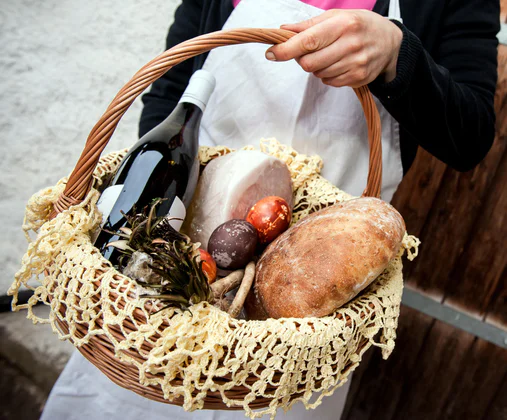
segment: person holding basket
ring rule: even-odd
[[[224,145],[235,148],[257,143],[261,137],[274,137],[304,154],[321,156],[324,161],[322,176],[352,195],[360,195],[365,184],[369,156],[367,131],[362,109],[352,88],[367,85],[375,97],[381,118],[383,162],[382,198],[389,202],[415,157],[418,147],[422,147],[442,161],[460,171],[470,170],[482,160],[492,145],[495,130],[494,97],[496,82],[497,33],[499,29],[499,0],[461,0],[413,2],[401,0],[184,0],[177,11],[167,38],[167,48],[204,33],[240,27],[282,28],[298,33],[286,42],[269,48],[256,44],[219,48],[174,67],[152,85],[143,98],[144,106],[139,127],[141,137],[166,118],[176,105],[194,71],[203,68],[215,75],[217,83],[201,123],[200,140],[201,145]],[[84,418],[137,419],[148,415],[152,419],[235,419],[243,416],[236,411],[205,411],[186,413],[181,407],[153,402],[114,385],[76,351],[58,380],[47,402],[42,419]],[[280,413],[278,418],[335,420],[341,417],[350,380],[312,412],[307,412],[302,403],[297,403],[289,413]]]

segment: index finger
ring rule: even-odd
[[[330,16],[329,10],[319,15],[311,18],[297,23],[285,24],[281,25],[281,29],[291,30],[291,31],[299,33],[329,18]]]
[[[335,41],[341,34],[340,28],[329,18],[297,34],[285,42],[274,46],[268,49],[266,53],[266,58],[273,61],[287,61],[291,59],[298,58],[306,54],[317,51],[326,47]]]

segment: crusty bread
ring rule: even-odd
[[[405,232],[405,226],[402,216],[389,204],[377,198],[359,198],[332,206],[306,217],[277,238],[266,250],[259,261],[253,293],[248,300],[246,308],[249,319],[292,317],[319,317],[328,315],[353,298],[383,272],[390,260],[397,255]]]

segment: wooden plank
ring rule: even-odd
[[[475,338],[471,335],[458,330],[437,320],[433,326],[425,342],[416,364],[406,373],[403,379],[405,386],[401,395],[400,402],[396,408],[394,420],[419,419],[440,419],[443,410],[453,391],[453,385],[463,372],[462,367]],[[417,334],[416,329],[412,333]]]
[[[419,236],[424,225],[436,195],[440,186],[441,180],[447,166],[435,158],[423,149],[419,148],[415,161],[399,186],[392,200],[393,205],[403,216],[409,233],[414,235]]]
[[[436,159],[422,148],[419,148],[415,161],[398,188],[393,198],[392,203],[394,207],[398,209],[404,218],[408,232],[413,235],[419,237],[428,217],[429,213],[440,187],[443,175],[446,169],[446,165]],[[412,274],[416,263],[409,263],[404,265],[404,278],[410,285]]]
[[[498,52],[498,77],[497,88],[495,98],[495,108],[497,116],[497,133],[504,135],[507,133],[507,122],[505,119],[507,112],[507,45],[499,45]]]
[[[459,368],[460,372],[453,384],[445,406],[442,412],[441,419],[457,419],[478,420],[482,418],[494,401],[496,393],[503,383],[507,372],[507,350],[478,339],[473,344],[469,353]]]
[[[422,241],[421,256],[407,272],[406,282],[431,296],[440,298],[455,264],[470,236],[471,231],[476,219],[498,164],[499,152],[490,154],[486,160],[476,170],[464,174],[460,174],[450,169],[446,170],[441,187],[438,193],[425,225],[419,237]],[[496,149],[500,149],[502,155],[505,145],[497,144]]]
[[[495,395],[498,389],[504,385],[507,372],[507,351],[454,328],[444,323],[437,322],[403,306],[400,321],[399,334],[395,350],[391,358],[386,361],[381,360],[380,351],[374,351],[368,363],[360,366],[361,374],[353,377],[352,390],[342,420],[372,420],[465,419],[470,420],[481,419],[487,411],[503,413],[507,408]]]
[[[445,323],[452,325],[454,327],[500,347],[507,349],[507,330],[491,324],[470,315],[465,312],[447,305],[445,305],[407,287],[404,291],[402,302],[403,304]]]
[[[491,302],[488,308],[488,313],[486,314],[485,321],[504,329],[507,329],[507,266],[500,275],[500,280],[498,284],[491,297]]]
[[[507,327],[507,304],[505,298],[507,261],[503,252],[507,236],[507,221],[505,215],[507,207],[507,196],[504,192],[507,184],[507,152],[504,147],[507,142],[507,46],[500,46],[499,51],[499,77],[495,104],[497,119],[497,134],[494,147],[488,158],[493,155],[503,153],[502,159],[485,197],[483,205],[479,212],[479,216],[464,247],[462,255],[457,261],[446,288],[446,301],[455,306],[481,317],[485,315],[491,304],[495,308],[489,314],[496,315]]]
[[[422,242],[421,258],[432,263],[416,262],[413,267],[406,270],[408,283],[439,300],[445,293],[462,286],[462,280],[460,276],[452,274],[464,248],[470,246],[470,253],[478,252],[474,226],[481,219],[484,212],[484,202],[490,195],[493,181],[506,149],[507,142],[504,137],[506,133],[507,119],[506,103],[507,99],[507,47],[501,46],[499,50],[499,79],[495,105],[498,118],[497,130],[499,134],[490,152],[484,161],[473,171],[461,174],[450,169],[446,170],[442,178],[438,180],[440,187],[429,212],[424,221],[424,225],[419,236]],[[397,198],[400,208],[407,208],[406,201],[415,201],[411,193],[407,196],[401,195]],[[498,214],[493,217],[502,217]]]
[[[503,381],[501,386],[496,393],[495,397],[490,406],[483,417],[483,420],[503,420],[507,419],[507,397],[506,399],[507,391],[507,374]]]
[[[363,380],[363,376],[367,373],[370,368],[371,361],[374,354],[379,352],[379,349],[372,347],[364,354],[362,359],[359,365],[353,373],[352,377],[348,379],[352,381],[348,392],[347,399],[342,415],[341,420],[349,419],[351,411],[355,405],[358,400],[357,398],[361,395],[361,384]]]
[[[446,302],[465,311],[476,315],[482,318],[487,312],[492,304],[490,314],[496,314],[507,328],[507,308],[505,298],[507,294],[507,280],[506,276],[507,262],[504,251],[507,237],[507,220],[506,216],[507,202],[507,196],[504,192],[507,184],[507,153],[504,153],[503,160],[492,187],[489,192],[477,223],[461,257],[451,275],[451,281],[447,284]],[[503,140],[507,142],[507,135]]]
[[[373,351],[369,362],[361,367],[362,373],[354,377],[351,385],[354,390],[354,394],[349,395],[349,400],[341,420],[389,420],[393,418],[407,380],[408,376],[418,362],[419,352],[425,341],[426,332],[430,329],[434,321],[429,317],[407,307],[402,307],[395,350],[387,361],[383,360],[379,350]]]

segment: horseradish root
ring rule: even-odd
[[[240,286],[232,303],[227,313],[232,317],[237,318],[239,315],[244,305],[245,300],[252,286],[255,276],[255,262],[252,261],[246,266],[244,276]]]
[[[244,270],[240,269],[233,272],[227,276],[221,279],[214,282],[210,287],[214,296],[215,300],[217,300],[230,291],[234,289],[240,285],[244,275]]]

